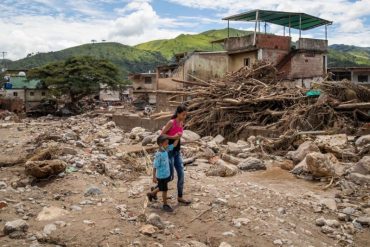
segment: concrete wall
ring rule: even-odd
[[[256,48],[266,48],[270,49],[289,50],[291,45],[291,38],[287,36],[282,36],[267,34],[257,34],[256,37]],[[252,47],[253,47],[254,38],[254,34],[251,34],[246,36],[240,37],[234,37],[228,38],[225,42],[225,49],[228,51],[233,51],[246,49]]]
[[[113,115],[112,119],[116,124],[118,126],[124,130],[126,131],[130,131],[134,128],[137,127],[141,127],[153,132],[159,130],[163,128],[170,118],[166,119],[158,120],[154,120],[147,118],[142,118],[136,115]]]
[[[327,51],[328,47],[328,42],[327,40],[315,39],[304,38],[300,38],[297,43],[297,48],[300,49],[306,50],[323,51]]]
[[[324,62],[324,58],[325,54],[319,54],[303,52],[300,52],[295,55],[287,65],[288,75],[287,73],[287,78],[289,79],[310,78],[322,76],[325,74],[324,69],[325,69]]]
[[[129,79],[134,83],[132,84],[134,89],[135,90],[139,89],[154,90],[156,89],[156,75],[153,75],[149,76],[140,76],[139,78],[133,77]],[[151,77],[152,79],[152,83],[150,84],[146,84],[145,81],[145,77]]]
[[[99,99],[102,101],[120,101],[120,93],[119,91],[115,91],[106,89],[101,89],[99,93]]]
[[[281,50],[265,49],[261,49],[260,52],[262,55],[262,57],[258,59],[262,60],[266,60],[270,62],[272,62],[273,65],[277,65],[289,52],[288,50]]]
[[[26,101],[36,102],[40,102],[43,99],[48,98],[49,94],[49,91],[47,90],[35,90],[27,89],[25,93],[25,97]],[[43,94],[44,92],[44,96]]]
[[[232,54],[229,55],[229,65],[228,72],[234,72],[238,70],[243,67],[244,67],[244,59],[249,58],[250,60],[250,64],[255,63],[257,60],[257,56],[258,52],[256,51],[253,51],[249,52],[244,52],[240,53]]]
[[[185,80],[191,80],[193,79],[187,75],[190,74],[194,76],[203,80],[207,80],[221,78],[227,73],[228,69],[228,56],[226,52],[204,52],[200,53],[195,53],[190,56],[185,62],[183,69],[185,71],[179,71],[180,77],[183,73]]]
[[[14,99],[21,99],[23,102],[25,99],[25,90],[23,89],[6,89],[5,98]],[[14,96],[14,93],[17,93],[17,96]]]

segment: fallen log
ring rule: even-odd
[[[345,104],[341,104],[334,108],[337,110],[346,110],[363,109],[370,109],[370,103],[368,102],[365,102],[361,103],[353,103]]]

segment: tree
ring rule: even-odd
[[[52,63],[38,68],[33,69],[28,72],[28,79],[38,79],[57,96],[61,96],[65,95],[69,96],[72,103],[76,103],[84,97],[98,93],[101,85],[105,85],[110,89],[117,90],[124,84],[120,77],[119,71],[115,65],[108,61],[85,56],[86,57],[73,57],[64,61]]]

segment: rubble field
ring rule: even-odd
[[[289,143],[289,148],[282,150],[267,149],[269,143],[276,143],[286,137],[274,139],[252,135],[248,139],[229,142],[221,135],[201,136],[189,130],[184,131],[182,149],[185,165],[185,194],[193,202],[189,207],[176,205],[176,180],[170,183],[170,202],[175,208],[174,214],[161,211],[161,201],[149,203],[145,196],[152,185],[151,170],[153,155],[156,149],[155,140],[159,133],[153,133],[138,127],[127,133],[120,129],[103,114],[86,113],[82,115],[67,118],[43,117],[35,119],[19,119],[8,115],[0,121],[0,246],[149,246],[211,247],[294,246],[369,246],[370,238],[370,158],[368,152],[370,145],[370,136],[357,137],[345,134],[319,135],[301,134]]]

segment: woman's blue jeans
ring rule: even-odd
[[[177,185],[178,197],[182,198],[181,197],[183,196],[184,180],[184,168],[182,159],[180,151],[176,150],[174,150],[169,152],[170,167],[171,175],[171,180],[175,179],[174,178],[174,170],[176,170],[178,180],[177,181]]]

